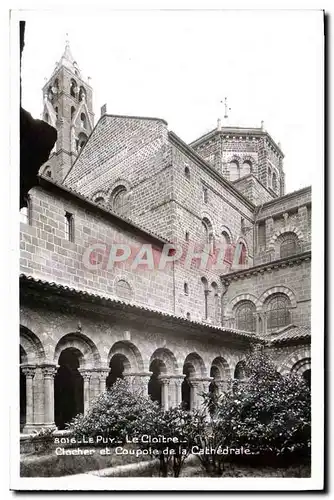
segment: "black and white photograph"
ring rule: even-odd
[[[319,490],[323,489],[324,417],[323,229],[324,205],[324,10],[206,10],[204,6],[192,10],[126,9],[12,10],[10,19],[11,69],[11,187],[14,230],[13,277],[10,342],[14,345],[11,404],[11,488],[15,490],[195,490],[199,491],[260,490]]]

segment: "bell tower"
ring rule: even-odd
[[[43,88],[43,110],[42,119],[57,129],[58,134],[56,143],[47,162],[40,168],[40,174],[50,177],[61,183],[87,141],[94,126],[94,116],[92,104],[92,90],[89,79],[85,81],[77,64],[72,55],[68,41],[66,41],[65,49],[60,61],[56,65],[52,75]]]

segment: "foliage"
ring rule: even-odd
[[[171,465],[174,477],[179,477],[182,468],[186,459],[189,455],[193,446],[196,442],[196,437],[199,432],[204,432],[205,426],[205,417],[203,412],[197,411],[191,413],[179,407],[175,407],[165,411],[161,410],[154,415],[152,420],[141,419],[138,423],[141,429],[141,436],[149,436],[158,442],[149,443],[145,442],[140,443],[141,448],[147,450],[160,461],[160,475],[167,477],[169,468]]]
[[[214,410],[211,414],[211,427],[199,439],[202,446],[209,446],[220,452],[224,449],[229,451],[226,455],[222,454],[203,455],[199,457],[203,465],[208,471],[218,475],[222,473],[225,457],[231,458],[230,451],[234,450],[250,450],[250,458],[255,455],[261,455],[270,459],[291,454],[308,454],[310,449],[311,429],[311,419],[310,392],[305,382],[296,374],[280,375],[267,354],[263,352],[255,352],[246,359],[245,366],[245,373],[248,378],[244,380],[236,380],[230,385],[230,389],[214,402]],[[207,406],[212,405],[212,399],[205,395]]]
[[[109,390],[101,394],[91,405],[88,411],[85,415],[79,414],[69,423],[68,428],[73,431],[74,435],[85,435],[91,437],[101,436],[115,439],[117,441],[124,442],[127,435],[133,436],[139,434],[138,421],[142,419],[150,421],[158,411],[158,405],[140,391],[133,391],[126,381],[119,379],[110,387]]]

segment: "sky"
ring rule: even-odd
[[[322,13],[318,11],[259,11],[207,10],[169,11],[155,10],[143,11],[95,10],[77,10],[68,12],[32,12],[21,15],[26,19],[25,47],[22,62],[22,105],[36,118],[40,118],[42,110],[42,86],[51,75],[64,50],[67,37],[73,54],[84,77],[91,77],[95,118],[95,124],[100,116],[100,108],[106,102],[109,114],[151,116],[165,119],[171,129],[187,143],[215,128],[218,118],[224,117],[223,99],[227,96],[230,109],[227,125],[235,126],[259,127],[263,119],[265,129],[281,147],[285,155],[284,164],[287,192],[312,184],[312,178],[323,165],[323,36]]]

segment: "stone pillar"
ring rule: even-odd
[[[141,372],[135,374],[135,379],[134,383],[136,387],[136,389],[142,393],[143,395],[148,396],[148,384],[153,373],[149,372]]]
[[[21,367],[23,372],[26,378],[26,420],[23,431],[24,433],[28,433],[32,431],[33,426],[34,422],[34,396],[33,379],[35,375],[35,371],[36,367],[33,365],[26,365]]]
[[[219,397],[221,395],[228,390],[229,386],[230,385],[228,380],[215,380],[216,385],[218,388],[218,393]]]
[[[91,370],[85,369],[79,369],[79,371],[83,378],[84,384],[84,413],[86,414],[89,408],[90,404],[91,396],[90,385],[90,381],[92,373]]]
[[[99,380],[99,392],[100,394],[106,391],[106,380],[109,374],[109,369],[101,369],[97,371]]]
[[[200,382],[202,386],[202,391],[206,393],[209,393],[209,386],[213,379],[212,377],[208,377],[201,379]],[[207,419],[210,419],[209,409],[207,406],[205,409],[205,412]],[[201,408],[202,404],[201,403],[205,401],[201,400],[203,401],[200,400],[200,396],[198,396],[199,400],[199,406],[197,407]]]
[[[168,399],[169,391],[169,387],[170,379],[168,378],[160,378],[161,386],[161,405],[163,410],[167,411],[169,408],[169,397]]]
[[[176,407],[180,406],[182,402],[182,384],[184,380],[184,375],[180,376],[178,376],[173,379],[174,381],[174,395],[173,406]]]
[[[44,422],[47,427],[55,427],[54,397],[54,379],[57,369],[57,365],[42,365],[42,369],[44,378]]]
[[[189,379],[190,391],[190,411],[192,411],[198,409],[200,405],[199,397],[200,387],[200,382],[196,379]]]

